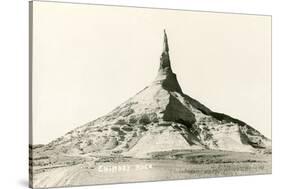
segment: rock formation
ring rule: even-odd
[[[214,149],[232,151],[240,151],[251,152],[259,149],[270,148],[272,142],[259,132],[244,122],[224,114],[214,112],[196,100],[184,94],[177,80],[176,74],[172,71],[169,53],[168,38],[164,30],[164,41],[163,50],[160,60],[160,65],[156,79],[148,86],[106,115],[79,127],[67,133],[61,137],[40,148],[40,153],[47,154],[58,153],[82,155],[92,154],[99,155],[111,155],[116,154],[135,157],[145,157],[154,152],[174,150],[199,149]],[[35,157],[37,152],[35,151]]]

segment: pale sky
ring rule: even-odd
[[[176,74],[184,93],[196,99],[214,111],[221,112],[242,120],[258,130],[271,139],[271,17],[267,16],[244,15],[186,11],[102,6],[79,4],[42,2],[34,2],[33,43],[33,144],[47,143],[73,129],[106,114],[151,83],[156,78],[163,41],[163,29],[166,29],[168,36],[172,69]]]

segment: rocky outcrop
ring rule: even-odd
[[[166,106],[163,117],[163,120],[168,121],[176,122],[177,123],[181,123],[185,125],[187,126],[185,127],[191,127],[196,121],[194,114],[185,106],[176,98],[174,96],[170,95],[169,102],[170,103]]]
[[[174,74],[172,70],[170,61],[169,52],[168,41],[166,33],[164,29],[164,40],[163,51],[160,58],[160,64],[157,76],[154,82],[154,83],[158,83],[162,85],[162,87],[168,91],[173,91],[177,92],[182,93],[182,90],[179,84],[177,79],[176,74]]]
[[[214,112],[196,100],[183,93],[176,76],[172,71],[169,52],[168,40],[166,32],[164,30],[164,41],[163,50],[160,60],[160,65],[156,79],[148,86],[106,115],[75,129],[74,130],[42,147],[34,149],[34,154],[47,155],[54,153],[79,154],[94,154],[107,155],[118,154],[129,155],[139,157],[144,156],[155,151],[167,151],[177,149],[214,149],[234,151],[244,151],[251,152],[258,149],[271,148],[271,141],[243,121],[221,113]]]

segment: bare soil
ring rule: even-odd
[[[148,181],[171,180],[211,177],[234,176],[264,174],[271,174],[272,169],[271,158],[271,152],[252,153],[209,150],[175,150],[176,151],[150,153],[150,158],[140,159],[119,156],[105,157],[84,156],[86,157],[69,157],[61,158],[55,163],[42,165],[33,166],[33,184],[34,188],[49,187],[86,185],[115,183],[136,182]],[[36,159],[35,161],[42,161],[42,159]],[[44,162],[47,159],[43,158]]]

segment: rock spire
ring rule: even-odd
[[[157,76],[155,82],[162,84],[163,88],[164,88],[169,91],[175,91],[181,93],[182,93],[181,87],[180,86],[177,80],[176,74],[173,73],[171,66],[170,58],[169,53],[168,37],[167,36],[166,30],[164,30],[164,31],[163,50],[161,54],[160,61],[160,65]]]
[[[159,70],[163,70],[170,71],[172,72],[170,64],[169,50],[168,41],[167,35],[165,30],[164,29],[164,34],[163,49],[160,60],[160,66]]]

